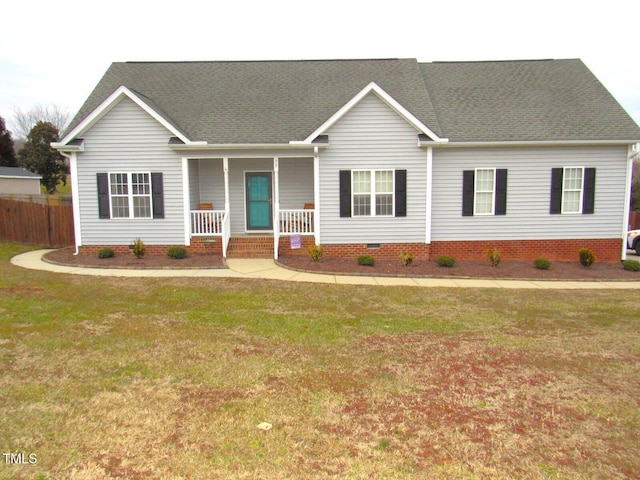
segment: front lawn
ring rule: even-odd
[[[141,479],[292,478],[603,479],[640,477],[640,301],[636,291],[598,290],[579,291],[427,289],[304,284],[272,281],[198,278],[159,279],[68,276],[20,269],[9,264],[8,258],[26,248],[0,243],[0,451],[13,454],[0,456],[0,479]],[[268,431],[256,428],[262,421],[273,425]]]

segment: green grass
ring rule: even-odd
[[[36,465],[0,465],[0,478],[275,478],[639,478],[640,420],[640,301],[633,290],[559,291],[432,289],[325,285],[232,279],[134,279],[70,276],[20,269],[9,264],[8,258],[29,248],[0,243],[0,450],[38,455]],[[263,421],[274,425],[268,432],[255,428]]]

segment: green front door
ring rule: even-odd
[[[273,230],[272,213],[272,177],[270,172],[268,173],[246,173],[246,224],[247,230]]]

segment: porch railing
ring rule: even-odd
[[[223,236],[223,224],[225,220],[225,210],[191,210],[191,236]]]
[[[293,210],[279,210],[279,233],[282,235],[314,235],[314,216],[315,210],[311,209],[297,209]]]

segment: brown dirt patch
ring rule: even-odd
[[[614,262],[597,263],[587,269],[578,262],[553,262],[549,270],[536,269],[531,261],[503,260],[498,267],[494,267],[487,261],[460,260],[451,268],[441,267],[434,261],[418,260],[407,266],[402,266],[398,260],[376,260],[375,266],[359,266],[355,258],[324,258],[315,263],[307,256],[281,256],[277,262],[290,269],[315,272],[354,275],[462,278],[517,279],[561,280],[609,280],[640,281],[640,272],[625,271],[620,263]]]
[[[190,254],[186,258],[177,260],[164,255],[158,255],[148,254],[138,260],[133,254],[129,255],[116,254],[113,258],[100,259],[94,254],[81,253],[74,255],[75,248],[66,248],[53,251],[46,254],[44,258],[48,262],[64,265],[81,267],[114,268],[157,269],[185,269],[226,268],[223,257],[219,255],[210,255]]]

